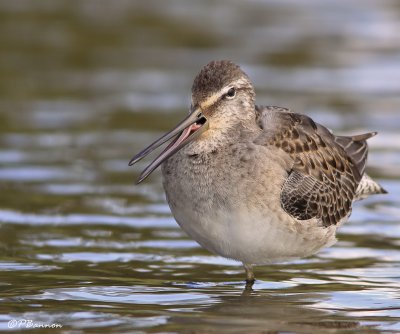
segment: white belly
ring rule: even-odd
[[[336,226],[324,227],[318,226],[317,222],[313,220],[299,222],[294,220],[284,212],[251,213],[240,210],[233,212],[210,212],[199,215],[183,207],[178,210],[171,208],[177,221],[184,231],[206,249],[224,257],[231,258],[249,264],[266,264],[274,262],[279,262],[312,255],[322,248],[331,245],[336,242],[335,234]]]

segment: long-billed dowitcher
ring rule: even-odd
[[[201,69],[192,86],[190,114],[173,129],[131,159],[129,166],[134,164],[166,141],[174,139],[164,150],[140,175],[138,184],[162,163],[163,184],[168,202],[175,219],[184,231],[206,249],[224,257],[241,261],[246,271],[246,282],[254,282],[253,265],[260,265],[309,256],[336,242],[335,231],[350,215],[353,202],[373,194],[386,193],[382,187],[364,173],[368,149],[366,140],[376,134],[375,132],[352,136],[337,136],[305,115],[295,113],[285,108],[270,106],[264,107],[255,105],[255,92],[249,77],[233,62],[224,60],[211,62]]]

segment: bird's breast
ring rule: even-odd
[[[283,160],[276,153],[275,148],[271,151],[263,147],[246,143],[239,143],[205,154],[188,154],[183,150],[168,159],[162,166],[163,182],[169,204],[174,207],[183,202],[194,210],[208,210],[224,208],[227,210],[239,204],[250,207],[261,208],[280,205],[280,192],[284,181],[287,176]]]
[[[286,258],[308,254],[325,244],[325,240],[315,240],[310,244],[307,240],[307,225],[300,225],[281,208],[280,193],[286,172],[275,152],[252,152],[246,148],[245,152],[240,144],[223,153],[216,153],[212,156],[187,156],[182,151],[168,159],[162,167],[163,181],[168,203],[175,218],[182,229],[205,248],[223,256],[251,263],[264,263],[278,259],[279,253]],[[285,245],[291,245],[284,253]]]

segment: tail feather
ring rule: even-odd
[[[361,180],[357,187],[355,196],[354,200],[360,200],[366,198],[371,195],[376,194],[384,194],[388,192],[385,189],[365,173],[366,162],[368,153],[368,148],[367,139],[371,138],[377,134],[377,132],[371,132],[353,136],[336,136],[335,140],[345,151],[357,166],[361,176],[362,176]]]
[[[386,194],[387,192],[384,188],[371,178],[365,173],[361,180],[357,188],[354,200],[359,200],[364,199],[371,195],[376,194]]]
[[[363,134],[351,136],[335,136],[335,140],[345,151],[348,155],[354,162],[357,166],[361,176],[364,174],[365,168],[368,152],[368,146],[366,140],[376,135],[377,131]]]

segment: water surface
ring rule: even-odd
[[[0,331],[31,329],[23,320],[36,324],[61,324],[52,332],[79,333],[153,333],[157,332],[232,333],[400,333],[400,181],[400,137],[398,131],[400,123],[400,7],[396,1],[269,1],[208,1],[192,3],[181,1],[94,1],[43,0],[39,1],[0,1]],[[339,243],[315,256],[294,262],[255,268],[257,279],[252,292],[244,289],[242,267],[236,262],[218,257],[202,249],[178,228],[165,202],[159,171],[138,187],[133,182],[147,162],[141,162],[130,168],[126,165],[131,156],[180,120],[187,112],[191,82],[200,68],[210,59],[230,58],[242,65],[256,85],[258,103],[284,106],[305,113],[339,133],[351,134],[376,130],[380,135],[370,140],[369,174],[380,181],[390,194],[370,198],[355,205],[350,221],[339,231]]]

